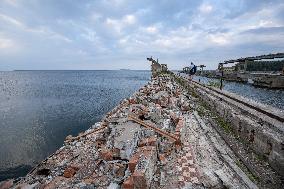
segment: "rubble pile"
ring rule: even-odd
[[[202,171],[195,158],[199,145],[191,144],[188,141],[190,135],[189,130],[192,120],[192,113],[190,110],[191,97],[174,81],[173,77],[166,75],[161,75],[152,79],[147,85],[143,87],[128,99],[124,99],[121,103],[104,117],[101,122],[97,123],[89,129],[75,137],[67,136],[63,147],[58,150],[30,172],[27,176],[14,184],[12,188],[21,188],[30,187],[47,189],[50,188],[107,188],[111,189],[122,188],[126,189],[163,188],[204,188],[211,185],[210,180],[214,181],[214,185],[217,189],[223,187],[223,182],[220,175],[221,173],[226,176],[226,172],[222,168],[223,162],[212,156],[212,162],[209,168],[205,165],[201,165],[209,174],[204,182]],[[210,168],[215,169],[214,163],[218,164],[219,174],[214,176],[214,170],[207,170]],[[225,167],[229,175],[228,179],[236,177],[229,168]],[[239,180],[241,188],[244,188],[242,182]],[[191,141],[197,142],[199,135],[195,140],[191,139]],[[201,159],[199,162],[204,163]]]

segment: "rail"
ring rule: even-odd
[[[253,105],[241,100],[229,95],[223,93],[211,87],[209,87],[196,81],[191,80],[193,81],[192,82],[196,85],[202,86],[203,87],[209,90],[213,91],[230,99],[246,106],[259,112],[268,116],[281,122],[284,122],[284,118],[282,117],[265,110]]]

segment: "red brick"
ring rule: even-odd
[[[113,170],[115,175],[116,174],[117,177],[123,177],[125,175],[126,165],[127,164],[117,163],[113,165]]]
[[[113,158],[119,158],[120,156],[120,149],[116,148],[114,148],[110,151],[112,151],[112,154]]]
[[[139,147],[146,146],[156,146],[157,138],[153,136],[152,137],[146,138],[145,138],[141,141],[140,141],[138,145]]]
[[[113,160],[113,155],[111,151],[106,149],[103,149],[100,153],[100,158],[103,159],[107,161]]]
[[[147,184],[144,173],[139,171],[135,171],[133,174],[133,180],[135,189],[143,189],[148,188],[147,185]]]
[[[135,104],[136,103],[135,100],[136,99],[130,98],[129,101],[130,104]]]
[[[181,94],[180,91],[176,91],[175,94],[176,98],[177,97]]]
[[[133,177],[131,176],[129,177],[123,182],[122,189],[134,189]]]
[[[170,113],[170,117],[173,122],[173,123],[177,125],[179,120],[179,119],[174,113]]]
[[[176,142],[175,140],[175,144],[176,150],[180,150],[182,145],[181,141],[180,140],[177,140]]]
[[[95,141],[95,145],[97,149],[101,148],[105,145],[106,141],[105,139],[98,139]]]
[[[159,159],[162,165],[165,165],[167,161],[165,157],[165,154],[160,154],[159,157]]]
[[[133,173],[137,164],[139,160],[139,155],[138,154],[134,154],[129,161],[128,165],[129,167],[130,172]]]
[[[69,168],[66,168],[63,175],[65,178],[69,178],[73,177],[76,173],[77,170],[72,167],[67,167]]]

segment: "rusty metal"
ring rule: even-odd
[[[156,127],[146,123],[140,119],[132,115],[128,115],[128,120],[134,121],[135,122],[145,127],[153,130],[161,135],[171,139],[175,141],[176,142],[178,142],[180,140],[179,137],[178,137],[175,135],[164,131],[159,129]]]
[[[73,140],[78,140],[86,136],[100,131],[107,127],[107,124],[102,124],[102,126],[92,131],[78,136],[70,138],[71,139],[65,140],[68,142],[75,141]]]

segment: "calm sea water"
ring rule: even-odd
[[[263,88],[253,86],[250,84],[235,82],[224,81],[224,90],[246,97],[260,103],[267,104],[280,109],[284,111],[284,90]],[[220,80],[216,79],[197,76],[194,76],[194,80],[198,81],[200,78],[200,82],[204,83],[208,83],[210,81],[220,82]]]
[[[74,136],[90,127],[93,124],[101,119],[103,115],[114,107],[123,99],[128,97],[150,80],[150,71],[124,71],[24,71],[0,72],[0,181],[9,178],[17,177],[25,175],[33,166],[43,160],[61,146],[66,136],[70,134]]]

